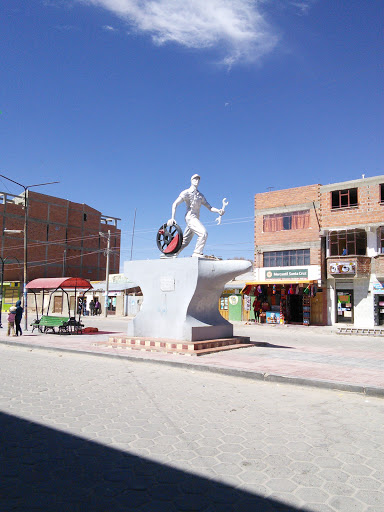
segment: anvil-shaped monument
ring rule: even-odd
[[[124,274],[135,280],[142,290],[144,299],[142,307],[138,314],[128,325],[128,335],[135,337],[165,338],[178,340],[193,341],[208,340],[233,337],[233,325],[222,317],[218,309],[218,302],[225,285],[228,281],[245,272],[251,267],[251,262],[243,260],[217,260],[193,257],[185,258],[170,258],[155,260],[127,261],[124,265]]]

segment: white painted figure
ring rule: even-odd
[[[191,178],[191,186],[187,189],[181,192],[172,206],[172,217],[168,220],[167,225],[170,226],[176,224],[175,216],[177,207],[183,202],[185,202],[187,207],[185,218],[187,226],[183,234],[183,240],[181,248],[176,255],[180,253],[184,248],[188,246],[192,239],[195,233],[198,237],[193,254],[196,257],[203,256],[203,251],[208,235],[207,231],[199,219],[201,205],[203,205],[212,212],[218,213],[220,217],[224,214],[226,203],[224,198],[223,203],[223,208],[219,209],[211,206],[207,201],[203,194],[198,191],[200,177],[198,174],[194,174]]]

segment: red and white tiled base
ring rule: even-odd
[[[159,338],[127,337],[125,336],[115,336],[109,338],[108,342],[97,342],[92,345],[97,346],[103,346],[140,351],[162,352],[192,356],[197,356],[253,346],[249,337],[236,337],[221,339],[198,341],[193,342],[187,341],[182,341]]]

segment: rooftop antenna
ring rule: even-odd
[[[268,187],[267,188],[268,192],[272,191],[270,190],[276,188],[274,186],[270,186]]]

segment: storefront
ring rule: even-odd
[[[242,291],[243,297],[248,297],[251,308],[250,319],[256,322],[272,324],[282,324],[286,323],[308,325],[313,324],[324,325],[323,289],[319,287],[318,268],[272,268],[256,269],[262,279],[252,282],[247,282]]]
[[[384,326],[384,281],[379,281],[373,284],[374,302],[374,326]]]
[[[247,305],[243,305],[244,299],[241,294],[241,290],[243,286],[238,286],[224,289],[219,301],[219,310],[222,316],[226,319],[230,321],[239,321],[246,320],[247,315],[245,313]]]
[[[92,282],[93,288],[92,292],[88,293],[88,306],[92,298],[94,302],[98,301],[101,306],[101,314],[104,315],[104,308],[107,308],[107,315],[110,316],[116,315],[123,316],[135,316],[139,310],[143,299],[141,289],[134,283],[130,281],[122,274],[115,274],[110,276],[108,291],[108,297],[105,297],[106,288],[105,281],[97,281]]]

